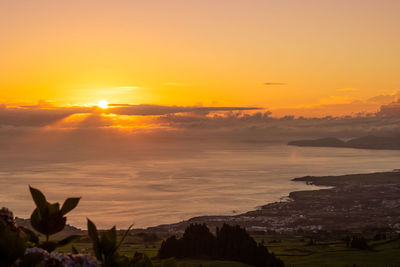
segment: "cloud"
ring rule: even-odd
[[[327,116],[332,116],[336,117],[345,116],[356,116],[359,114],[364,114],[375,113],[379,110],[380,106],[379,104],[371,103],[367,103],[360,101],[354,100],[349,103],[337,103],[331,102],[331,105],[327,100],[326,104],[322,104],[305,107],[282,108],[276,109],[271,110],[273,117],[280,117],[288,115],[295,114],[297,117],[302,116],[310,118],[319,118]]]
[[[171,106],[149,105],[110,104],[108,109],[101,109],[97,106],[89,107],[53,107],[47,102],[41,102],[37,105],[14,107],[11,108],[4,105],[0,105],[0,126],[11,126],[40,127],[50,125],[66,119],[71,116],[78,114],[87,114],[92,116],[86,117],[82,121],[82,125],[92,125],[94,126],[101,121],[103,125],[109,125],[97,115],[104,114],[147,116],[157,116],[169,114],[180,113],[207,114],[211,112],[224,111],[247,111],[261,109],[254,107],[200,107],[196,106],[188,107]],[[72,124],[77,125],[79,118]]]
[[[371,134],[387,134],[400,132],[400,102],[382,106],[379,112],[374,112],[362,114],[355,112],[365,106],[365,103],[354,102],[346,104],[333,104],[321,105],[312,109],[304,108],[304,113],[311,111],[322,113],[326,111],[328,115],[335,110],[343,110],[347,113],[340,116],[308,117],[295,117],[287,110],[287,116],[276,117],[275,111],[264,110],[253,107],[213,107],[191,106],[187,107],[177,106],[145,105],[111,104],[109,109],[101,109],[97,107],[46,107],[39,106],[12,108],[0,105],[0,134],[3,140],[36,134],[39,139],[44,136],[43,131],[54,139],[58,136],[73,135],[73,139],[81,145],[82,138],[87,135],[86,142],[96,143],[95,136],[101,133],[101,138],[112,139],[123,134],[128,140],[141,138],[145,140],[206,140],[210,142],[240,142],[244,141],[267,142],[286,141],[298,138],[311,138],[335,136],[344,138],[348,138]],[[350,108],[355,108],[353,116],[347,116]],[[367,104],[375,107],[375,104]]]
[[[400,99],[400,91],[394,91],[393,93],[385,95],[379,95],[366,100],[362,100],[346,95],[334,95],[320,99],[318,104],[297,107],[279,108],[271,110],[274,117],[279,117],[294,114],[298,117],[300,116],[309,117],[340,116],[358,116],[358,114],[376,114],[381,108],[381,107],[397,101]],[[388,116],[389,112],[392,113],[395,111],[388,111],[394,109],[384,107],[382,112],[379,114]]]
[[[396,100],[398,101],[387,105],[382,105],[379,112],[378,113],[379,116],[388,117],[396,117],[400,118],[400,100]]]
[[[110,113],[120,115],[135,115],[146,116],[163,115],[177,113],[185,113],[189,112],[206,114],[210,112],[223,111],[243,111],[256,110],[261,109],[256,107],[202,107],[194,106],[190,107],[176,106],[147,105],[133,105],[121,104],[123,105],[115,104],[111,104],[109,109],[105,110],[104,113]]]
[[[368,99],[367,102],[381,104],[387,104],[398,101],[400,98],[400,91],[396,91],[391,94],[383,95],[379,95]]]
[[[25,105],[20,107],[27,108],[48,108],[53,107],[53,105],[52,101],[46,100],[39,100],[37,104],[35,105]]]
[[[91,112],[92,109],[86,108],[77,107],[63,108],[44,108],[31,106],[32,107],[27,106],[19,108],[8,108],[4,105],[0,107],[0,126],[15,126],[38,127],[48,125],[56,122],[66,118],[73,114],[82,113],[86,113]]]
[[[0,122],[5,118],[9,121],[0,125],[0,146],[6,158],[15,158],[17,162],[29,162],[20,158],[41,158],[52,161],[65,160],[77,160],[91,158],[101,158],[142,159],[146,157],[154,158],[161,153],[167,154],[180,153],[178,147],[185,151],[189,149],[198,152],[205,146],[217,147],[227,145],[243,146],[243,144],[284,143],[297,139],[331,137],[346,138],[353,138],[372,134],[383,136],[393,136],[400,133],[400,116],[384,117],[375,114],[338,117],[328,116],[320,118],[310,118],[286,116],[280,118],[272,117],[270,111],[229,110],[228,106],[223,108],[224,112],[208,112],[216,109],[211,107],[184,107],[184,112],[168,113],[174,111],[182,111],[182,107],[169,107],[166,112],[160,107],[162,115],[128,116],[103,115],[101,110],[90,108],[61,108],[57,109],[25,108],[13,109],[2,106],[0,110]],[[207,112],[190,112],[194,109],[205,109]],[[160,145],[169,146],[171,150],[160,149]],[[138,106],[151,106],[152,115],[156,109],[151,105],[140,105]],[[140,111],[146,115],[150,112]]]

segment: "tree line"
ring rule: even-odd
[[[190,258],[209,259],[237,261],[259,267],[283,267],[284,263],[266,248],[263,243],[257,243],[244,229],[239,226],[231,226],[225,223],[221,229],[216,228],[216,235],[213,235],[205,224],[190,224],[186,229],[182,237],[171,236],[167,240],[163,241],[158,253],[158,257],[162,259],[171,257],[180,258]]]

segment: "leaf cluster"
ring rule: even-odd
[[[61,208],[59,203],[49,203],[43,193],[37,189],[29,186],[30,192],[36,207],[32,213],[30,219],[33,229],[42,234],[46,236],[46,241],[39,244],[38,239],[34,243],[49,252],[54,251],[58,247],[64,246],[80,238],[80,236],[74,235],[69,236],[57,242],[49,241],[49,236],[57,233],[61,231],[65,228],[67,219],[66,214],[72,210],[78,205],[80,198],[70,198],[66,199]]]

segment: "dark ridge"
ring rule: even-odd
[[[287,144],[289,145],[309,147],[331,147],[346,148],[369,149],[375,149],[396,150],[400,150],[400,136],[388,137],[381,137],[370,135],[372,136],[366,136],[352,139],[346,142],[336,138],[330,137],[331,138],[326,138],[310,140],[302,140],[292,141]]]
[[[330,137],[329,138],[325,138],[312,140],[302,140],[292,141],[287,144],[289,145],[300,146],[304,146],[323,147],[346,147],[346,142],[343,141],[336,138]]]

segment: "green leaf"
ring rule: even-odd
[[[79,235],[73,235],[69,236],[59,241],[57,244],[58,247],[67,245],[68,244],[81,238],[81,236]]]
[[[47,207],[49,212],[49,216],[60,216],[60,212],[59,203],[55,203],[51,204],[48,204]],[[43,218],[45,215],[42,214]]]
[[[57,233],[61,231],[65,228],[67,218],[63,216],[74,208],[75,208],[79,201],[79,198],[68,198],[64,203],[61,211],[60,208],[60,203],[55,203],[51,204],[47,201],[45,197],[39,190],[29,186],[30,191],[33,199],[36,205],[35,209],[31,215],[31,224],[34,229],[42,234],[46,235],[46,242],[42,243],[41,246],[42,247],[50,252],[54,250],[57,246],[61,246],[73,241],[77,237],[69,237],[58,242],[47,242],[50,235]],[[31,243],[38,243],[37,238],[31,235],[31,233],[27,233]]]
[[[36,206],[38,207],[41,212],[44,210],[47,204],[46,198],[45,197],[42,192],[37,189],[33,188],[34,187],[29,186],[30,192],[34,201]]]
[[[44,221],[44,225],[43,226],[47,229],[46,231],[47,235],[52,235],[57,233],[61,231],[65,228],[67,219],[66,217],[56,216],[52,216],[47,219],[49,220]]]
[[[49,214],[49,212],[45,212],[46,216],[41,216],[40,212],[39,211],[37,207],[33,212],[31,216],[31,224],[34,229],[39,232],[43,234],[48,236],[59,232],[63,230],[66,224],[66,217],[63,217],[58,214],[60,213],[53,213]]]
[[[37,231],[44,234],[41,230],[42,230],[41,225],[41,219],[40,213],[38,208],[36,208],[32,213],[30,218],[30,222],[33,228]]]
[[[100,261],[102,261],[102,250],[99,239],[97,229],[95,225],[91,220],[87,218],[87,222],[88,234],[89,236],[92,240],[93,244],[93,248],[96,258]]]
[[[89,237],[94,241],[98,241],[99,240],[98,236],[98,232],[96,227],[94,223],[89,219],[87,217],[87,221],[88,233]]]
[[[80,198],[68,198],[64,203],[61,209],[61,215],[65,215],[66,214],[75,208],[78,204],[80,200]]]
[[[109,230],[105,231],[101,234],[100,244],[103,252],[106,256],[110,256],[116,252],[117,248],[117,237],[116,228],[115,226]]]

